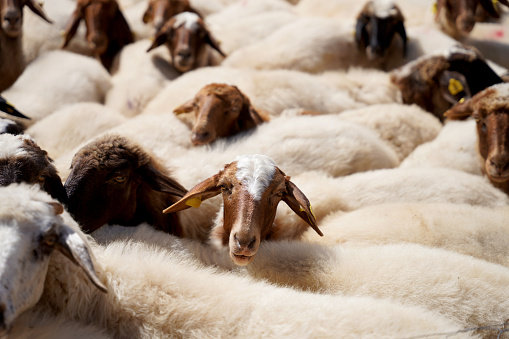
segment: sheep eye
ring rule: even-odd
[[[118,183],[122,183],[126,181],[126,177],[124,176],[118,176],[113,179]]]
[[[44,182],[46,178],[47,177],[43,174],[41,175],[36,179],[40,182]]]
[[[278,191],[276,194],[277,196],[282,197],[284,195],[285,191]]]
[[[57,240],[57,236],[56,235],[52,235],[48,237],[44,239],[44,241],[46,245],[50,246],[54,246],[56,244]]]
[[[222,184],[221,187],[222,192],[228,193],[230,192],[230,188],[225,184]]]

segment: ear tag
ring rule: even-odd
[[[65,37],[66,35],[66,31],[65,30],[61,30],[59,33],[61,37]]]
[[[186,205],[197,208],[200,207],[200,206],[202,202],[201,197],[195,197],[186,201]]]
[[[460,105],[461,104],[465,102],[465,98],[461,98],[459,101]]]
[[[449,81],[448,89],[451,95],[456,95],[464,90],[464,88],[462,84],[459,80],[452,78]]]
[[[312,215],[315,219],[316,221],[316,217],[313,212],[311,205],[309,207],[309,211],[310,211]],[[301,206],[299,210],[302,212],[306,212]]]
[[[432,13],[436,15],[438,11],[438,3],[436,2],[434,2],[432,6]]]
[[[497,12],[499,12],[498,6],[498,2],[500,1],[497,0],[492,0],[493,7],[494,7]]]

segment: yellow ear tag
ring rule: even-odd
[[[465,102],[465,98],[461,98],[459,101],[460,105],[461,104]]]
[[[195,197],[186,201],[186,205],[197,208],[200,207],[200,206],[202,202],[201,197]]]
[[[316,216],[315,216],[311,206],[310,204],[309,209],[312,215],[315,219],[316,221]],[[300,206],[300,211],[303,212],[307,212],[301,207]]]
[[[456,79],[452,78],[449,81],[448,89],[451,95],[456,95],[464,90],[464,88],[461,82]]]
[[[437,14],[438,10],[438,3],[436,2],[434,2],[432,6],[432,12],[433,14]]]

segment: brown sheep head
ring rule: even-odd
[[[192,207],[199,207],[202,201],[220,194],[223,196],[223,214],[220,222],[216,222],[216,226],[212,233],[211,240],[220,242],[222,246],[229,246],[231,260],[236,264],[243,266],[251,262],[258,249],[260,242],[266,239],[275,240],[297,238],[306,230],[301,228],[294,230],[283,229],[274,223],[277,207],[280,201],[284,201],[292,210],[319,234],[323,235],[317,226],[309,201],[296,185],[277,167],[272,159],[263,155],[244,155],[238,157],[217,174],[203,181],[191,189],[181,200],[164,210],[164,213],[172,213]]]
[[[444,112],[462,99],[467,99],[489,86],[503,81],[488,65],[480,53],[474,47],[460,46],[454,46],[443,53],[422,57],[391,72],[391,81],[401,90],[403,102],[407,104],[416,104],[435,115],[442,121]]]
[[[176,201],[187,192],[177,181],[171,178],[167,172],[158,162],[155,158],[138,145],[121,136],[107,135],[89,143],[76,153],[71,164],[71,171],[64,186],[69,196],[68,210],[86,232],[91,232],[105,224],[117,224],[127,226],[134,226],[146,222],[158,229],[176,235],[182,235],[181,226],[177,215],[164,215],[160,212],[164,207]]]
[[[76,9],[73,14],[65,32],[65,39],[62,48],[66,47],[77,32],[81,20],[84,20],[87,29],[86,38],[94,54],[101,62],[106,69],[111,70],[115,56],[124,46],[133,42],[133,36],[126,20],[120,10],[118,3],[114,0],[78,0]]]
[[[13,183],[22,183],[37,184],[54,198],[65,204],[67,203],[67,195],[52,160],[48,156],[47,152],[43,150],[27,135],[0,134],[0,186],[7,186]]]
[[[499,187],[509,195],[509,84],[504,83],[492,86],[478,93],[469,100],[455,106],[449,110],[444,114],[448,119],[459,120],[473,116],[476,121],[478,137],[478,147],[479,153],[483,160],[482,169],[494,186]]]
[[[187,12],[183,12],[169,19],[159,31],[157,32],[153,43],[147,52],[164,44],[167,46],[171,55],[174,68],[182,73],[204,66],[209,65],[209,51],[207,45],[216,50],[220,55],[225,56],[218,44],[206,26],[202,18],[195,13]]]
[[[147,9],[144,14],[142,19],[145,24],[152,23],[153,24],[157,33],[159,31],[167,20],[176,15],[183,12],[192,12],[197,13],[191,6],[188,0],[149,0]]]
[[[387,55],[387,51],[396,35],[401,37],[403,44],[403,48],[402,55],[406,56],[407,37],[404,25],[404,18],[398,6],[391,1],[383,2],[368,1],[365,5],[357,17],[355,40],[358,48],[367,56],[368,60],[383,63]]]
[[[189,100],[174,110],[175,114],[189,113],[194,112],[196,116],[194,125],[192,129],[191,142],[196,146],[210,143],[214,141],[218,138],[232,136],[244,131],[247,131],[268,120],[266,115],[252,106],[248,97],[235,86],[214,83],[205,86],[196,94],[194,98]]]
[[[42,8],[35,0],[0,0],[0,28],[8,37],[13,38],[19,37],[22,33],[23,15],[23,9],[25,5],[33,12],[49,23],[53,22],[47,17]]]

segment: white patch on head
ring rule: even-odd
[[[276,169],[276,164],[272,159],[264,155],[255,154],[255,155],[240,155],[233,160],[237,162],[237,169],[236,178],[246,186],[247,190],[253,197],[255,201],[260,200],[263,193],[273,179]]]
[[[443,52],[443,56],[447,58],[448,58],[453,54],[458,53],[462,54],[466,54],[473,57],[477,58],[477,54],[473,51],[465,48],[460,45],[457,45],[450,47]]]
[[[508,101],[508,106],[509,104],[509,83],[498,83],[500,84],[493,85],[489,88],[495,89],[497,91],[496,95],[498,99]]]
[[[30,136],[26,135],[18,135],[4,134],[0,134],[0,157],[6,158],[15,156],[26,155],[27,153],[23,146],[24,146],[25,140],[32,140]]]
[[[8,127],[16,124],[15,122],[9,119],[1,118],[0,119],[0,134],[2,133],[6,133]]]
[[[192,29],[194,25],[197,25],[200,18],[196,13],[188,12],[184,12],[175,16],[175,22],[173,26],[175,29],[181,26],[182,24],[186,28],[190,30]]]
[[[398,12],[395,6],[395,3],[391,0],[379,0],[377,1],[373,1],[373,12],[376,17],[381,18],[386,18],[392,16],[394,16],[398,14]]]

